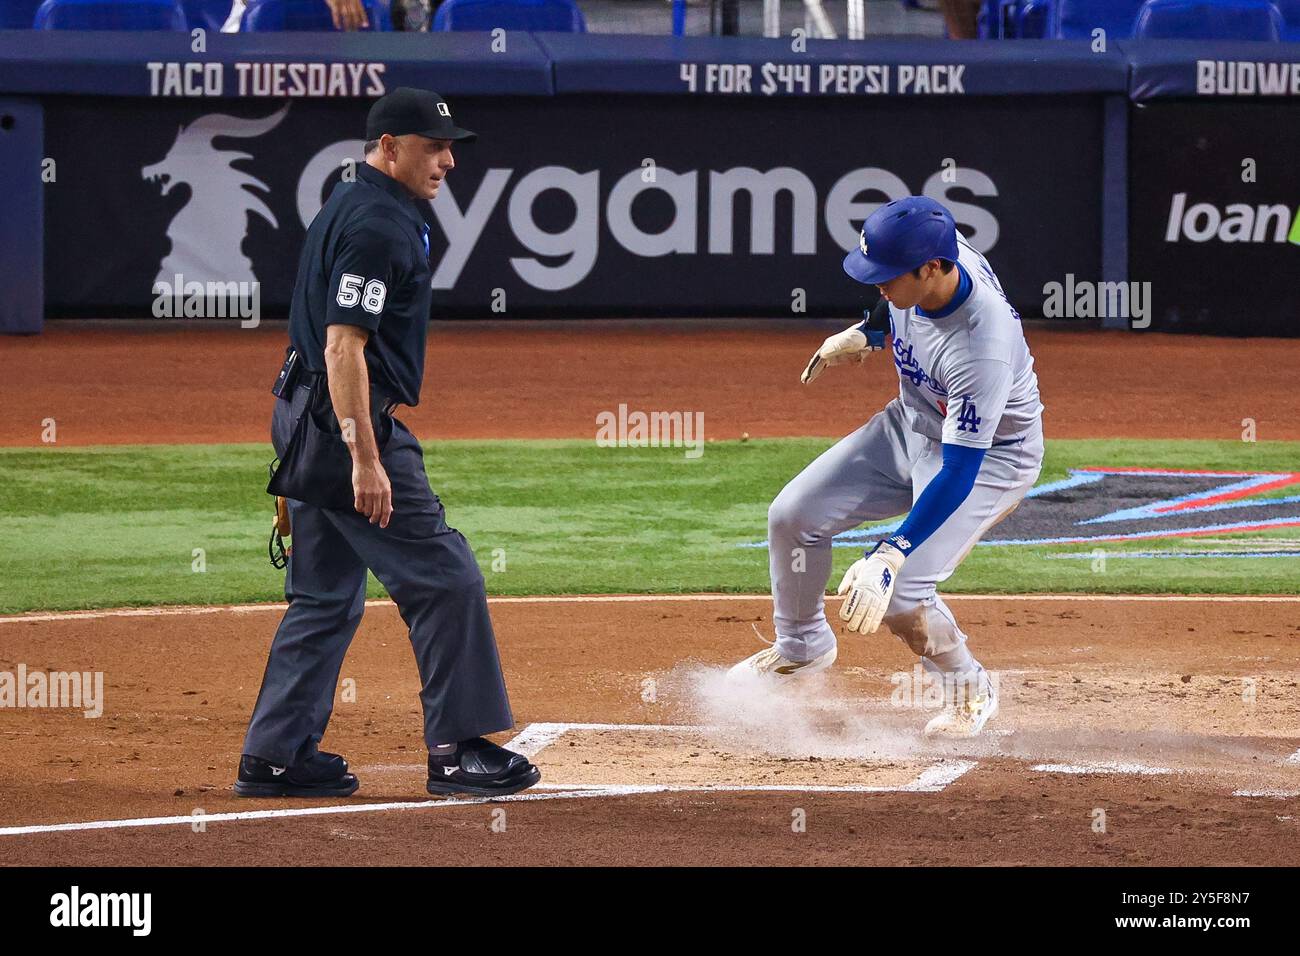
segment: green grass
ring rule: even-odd
[[[767,589],[766,551],[736,545],[764,539],[766,507],[781,486],[831,442],[825,438],[710,443],[700,460],[687,461],[681,449],[607,449],[588,441],[463,441],[427,443],[425,465],[454,525],[467,534],[494,594],[729,591],[760,592]],[[269,445],[0,449],[0,612],[129,605],[235,603],[281,599],[283,576],[265,558],[271,499],[264,493]],[[1048,554],[1092,549],[1071,547],[977,548],[944,588],[949,591],[1043,591],[1293,593],[1300,589],[1300,558],[1160,560],[1118,558],[1112,553],[1139,545],[1111,544],[1104,574],[1087,561],[1046,560]],[[1101,441],[1050,441],[1042,481],[1062,478],[1070,466],[1107,465],[1235,470],[1300,470],[1300,445],[1293,443]],[[836,549],[837,571],[855,559],[858,551]],[[1142,548],[1187,547],[1187,541],[1143,541]],[[202,549],[206,568],[196,572],[194,549]]]

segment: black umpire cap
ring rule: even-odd
[[[368,114],[366,128],[366,140],[377,140],[384,134],[394,135],[417,134],[428,138],[470,142],[478,138],[476,133],[456,126],[452,120],[450,110],[444,99],[434,92],[407,87],[399,87],[386,94],[373,104]]]

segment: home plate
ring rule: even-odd
[[[712,743],[707,728],[632,725],[625,727],[609,725],[596,729],[571,725],[555,735],[538,756],[551,786],[654,785],[674,788],[805,789],[903,790],[939,788],[968,769],[963,762],[946,760],[947,772],[937,771],[933,759],[876,759],[775,756],[757,751],[744,753]]]

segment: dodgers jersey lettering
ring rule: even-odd
[[[901,311],[890,305],[894,360],[900,379],[900,397],[910,429],[933,440],[979,448],[1026,436],[1040,428],[1042,409],[1036,375],[1018,315],[1010,305],[997,278],[986,260],[958,234],[959,265],[970,278],[971,290],[966,300],[948,315],[924,316],[911,309]]]

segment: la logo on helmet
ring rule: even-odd
[[[868,245],[865,237],[865,233],[860,234],[859,247],[863,255],[868,255]]]

